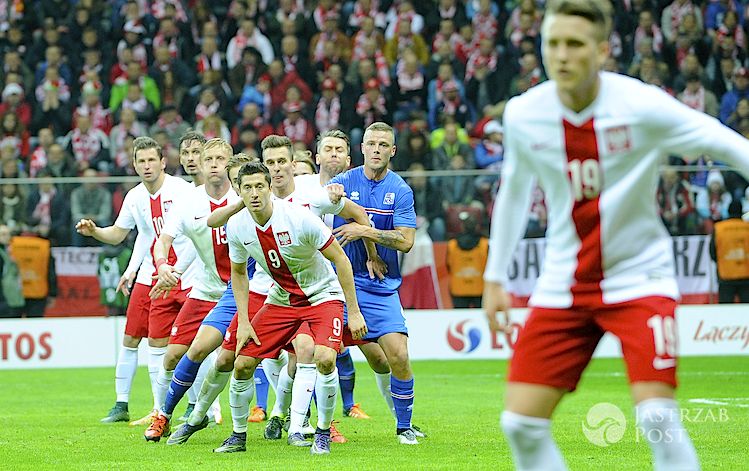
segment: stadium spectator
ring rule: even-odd
[[[109,134],[113,125],[110,111],[102,105],[100,98],[102,85],[100,81],[86,81],[82,86],[82,104],[75,109],[73,120],[73,127],[76,127],[76,121],[78,116],[82,114],[88,115],[91,119],[93,128],[101,130],[104,134]]]
[[[169,140],[175,148],[178,146],[180,137],[188,131],[190,127],[189,123],[185,122],[179,114],[174,104],[165,104],[162,109],[156,122],[150,127],[149,132],[152,135],[160,131],[165,132]],[[137,136],[143,135],[143,133],[135,134]]]
[[[413,191],[414,205],[416,215],[424,217],[429,223],[428,230],[429,234],[433,241],[445,241],[446,229],[439,188],[430,182],[423,164],[417,162],[409,165],[407,171],[411,173],[410,177],[406,178],[406,181]]]
[[[726,123],[729,117],[735,110],[740,99],[749,97],[749,70],[744,67],[738,67],[733,74],[733,88],[726,92],[723,96],[721,101],[719,117],[722,123]]]
[[[684,181],[680,173],[670,167],[662,170],[657,195],[659,213],[664,224],[671,235],[681,235],[694,234],[697,228],[696,214],[693,196],[686,181]]]
[[[0,223],[0,318],[7,318],[18,317],[17,309],[22,307],[25,303],[22,290],[22,285],[20,273],[20,269],[10,253],[9,248],[12,233],[10,227]]]
[[[77,163],[74,159],[65,149],[60,143],[52,143],[49,147],[46,157],[47,157],[47,163],[45,168],[38,171],[36,176],[39,177],[41,173],[46,173],[54,177],[70,177],[77,176],[79,172]],[[70,188],[66,185],[66,189]]]
[[[24,91],[20,84],[10,82],[5,85],[2,94],[2,102],[0,102],[0,115],[10,112],[16,115],[21,124],[27,128],[31,123],[32,113],[32,109],[29,103],[24,98]]]
[[[66,227],[74,227],[76,223],[82,219],[90,219],[100,226],[105,227],[111,224],[112,206],[112,200],[111,193],[98,183],[89,181],[72,190],[70,197],[71,203],[71,223]],[[74,246],[78,247],[99,245],[95,239],[83,237],[74,230],[72,237],[72,242]],[[100,176],[96,170],[89,168],[82,173],[82,177],[92,178]]]
[[[483,275],[488,256],[488,239],[480,231],[478,222],[466,211],[461,211],[458,216],[462,224],[461,233],[448,241],[447,250],[447,259],[446,263],[449,276],[449,289],[454,308],[480,308],[484,286]]]
[[[111,166],[109,146],[110,142],[107,136],[102,130],[92,127],[92,117],[86,112],[82,110],[78,115],[76,125],[63,139],[62,144],[66,149],[74,158],[80,172],[88,168],[93,168],[102,171],[109,171]]]
[[[0,186],[0,224],[9,227],[13,233],[19,233],[26,230],[27,210],[27,201],[24,193],[18,185],[11,183],[5,183]]]
[[[706,233],[709,233],[712,229],[714,222],[724,219],[728,217],[728,207],[732,199],[730,193],[726,191],[724,178],[719,170],[711,170],[707,177],[707,187],[698,189],[696,200],[696,210],[703,223]]]
[[[714,117],[718,116],[719,107],[717,99],[713,93],[704,87],[698,74],[691,74],[685,77],[686,85],[685,90],[678,95],[678,99],[683,103],[692,108]],[[728,118],[726,124],[733,127],[730,123],[731,117]],[[749,108],[745,111],[749,114]]]
[[[231,68],[235,67],[241,60],[244,49],[250,46],[255,48],[260,54],[264,63],[269,65],[275,56],[272,45],[268,38],[256,27],[255,21],[250,18],[244,18],[239,23],[239,29],[234,37],[229,42],[226,51],[226,56],[227,66]]]

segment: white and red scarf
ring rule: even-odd
[[[341,108],[339,97],[336,95],[329,101],[324,98],[320,98],[315,114],[315,123],[319,132],[325,132],[329,130],[338,128]]]

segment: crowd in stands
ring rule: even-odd
[[[486,225],[503,155],[501,116],[506,100],[547,79],[539,56],[543,0],[346,0],[213,0],[1,0],[0,5],[0,126],[0,177],[134,175],[130,159],[133,137],[148,134],[163,144],[171,174],[181,175],[177,147],[180,136],[190,128],[230,141],[236,151],[257,155],[261,139],[272,132],[289,136],[300,150],[314,150],[315,134],[337,127],[351,135],[353,165],[362,163],[358,146],[365,127],[375,121],[387,121],[397,129],[398,154],[392,163],[396,171],[409,171],[419,215],[426,217],[434,240],[443,240],[460,232],[459,213],[469,211]],[[625,73],[666,90],[686,104],[714,116],[749,137],[749,71],[746,54],[749,5],[740,0],[615,0],[616,13],[607,70]],[[16,232],[32,232],[51,239],[54,246],[85,243],[73,234],[73,221],[90,216],[100,225],[110,224],[128,186],[88,184],[80,186],[45,184],[25,186],[4,183],[0,203],[0,222]],[[713,221],[723,218],[731,199],[745,198],[746,180],[703,155],[696,163],[716,165],[716,170],[693,172],[668,168],[661,179],[657,202],[671,234],[706,233]],[[542,190],[536,189],[527,236],[543,236],[547,217]],[[453,170],[490,169],[484,176],[430,176],[428,170]],[[679,156],[672,156],[671,164],[686,164]]]

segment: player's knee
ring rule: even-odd
[[[223,350],[219,355],[216,361],[216,370],[223,372],[227,372],[231,371],[234,367],[235,360],[234,355],[227,351],[228,350]]]
[[[168,371],[174,370],[182,355],[177,353],[179,352],[167,351],[164,357],[164,368]]]
[[[136,348],[138,347],[140,343],[142,338],[140,337],[136,337],[128,335],[123,336],[123,346],[129,348]]]
[[[377,355],[370,359],[369,364],[373,371],[380,374],[385,374],[390,372],[390,366],[386,356],[382,355]]]
[[[207,357],[210,352],[205,346],[193,343],[190,347],[187,353],[188,356],[193,362],[200,363]]]
[[[411,371],[409,358],[407,350],[403,349],[395,352],[389,357],[391,372],[398,378],[403,379],[411,377]]]
[[[334,371],[336,364],[336,357],[335,352],[331,354],[326,354],[318,355],[318,358],[316,360],[316,366],[319,372],[326,375],[331,373]]]

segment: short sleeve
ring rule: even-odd
[[[319,190],[315,189],[310,196],[310,204],[319,208],[321,214],[329,214],[338,215],[343,209],[345,205],[345,201],[342,197],[337,204],[330,203],[331,202],[326,189],[321,187]]]
[[[237,218],[232,218],[227,224],[227,234],[229,249],[229,257],[232,263],[246,263],[249,258],[250,258],[249,253],[242,240],[240,225]]]
[[[176,239],[176,238],[184,233],[186,229],[186,225],[188,220],[190,208],[195,209],[194,203],[189,198],[185,198],[176,202],[167,215],[162,232]]]
[[[333,238],[331,230],[326,226],[322,220],[316,217],[310,212],[305,210],[302,220],[302,237],[319,250],[323,250],[329,246],[332,242]]]
[[[393,220],[393,227],[403,227],[416,228],[416,216],[414,204],[413,190],[405,184],[398,192],[395,202]]]
[[[136,227],[136,221],[134,212],[136,209],[133,193],[131,190],[126,196],[120,211],[114,225],[118,227],[131,230]]]

